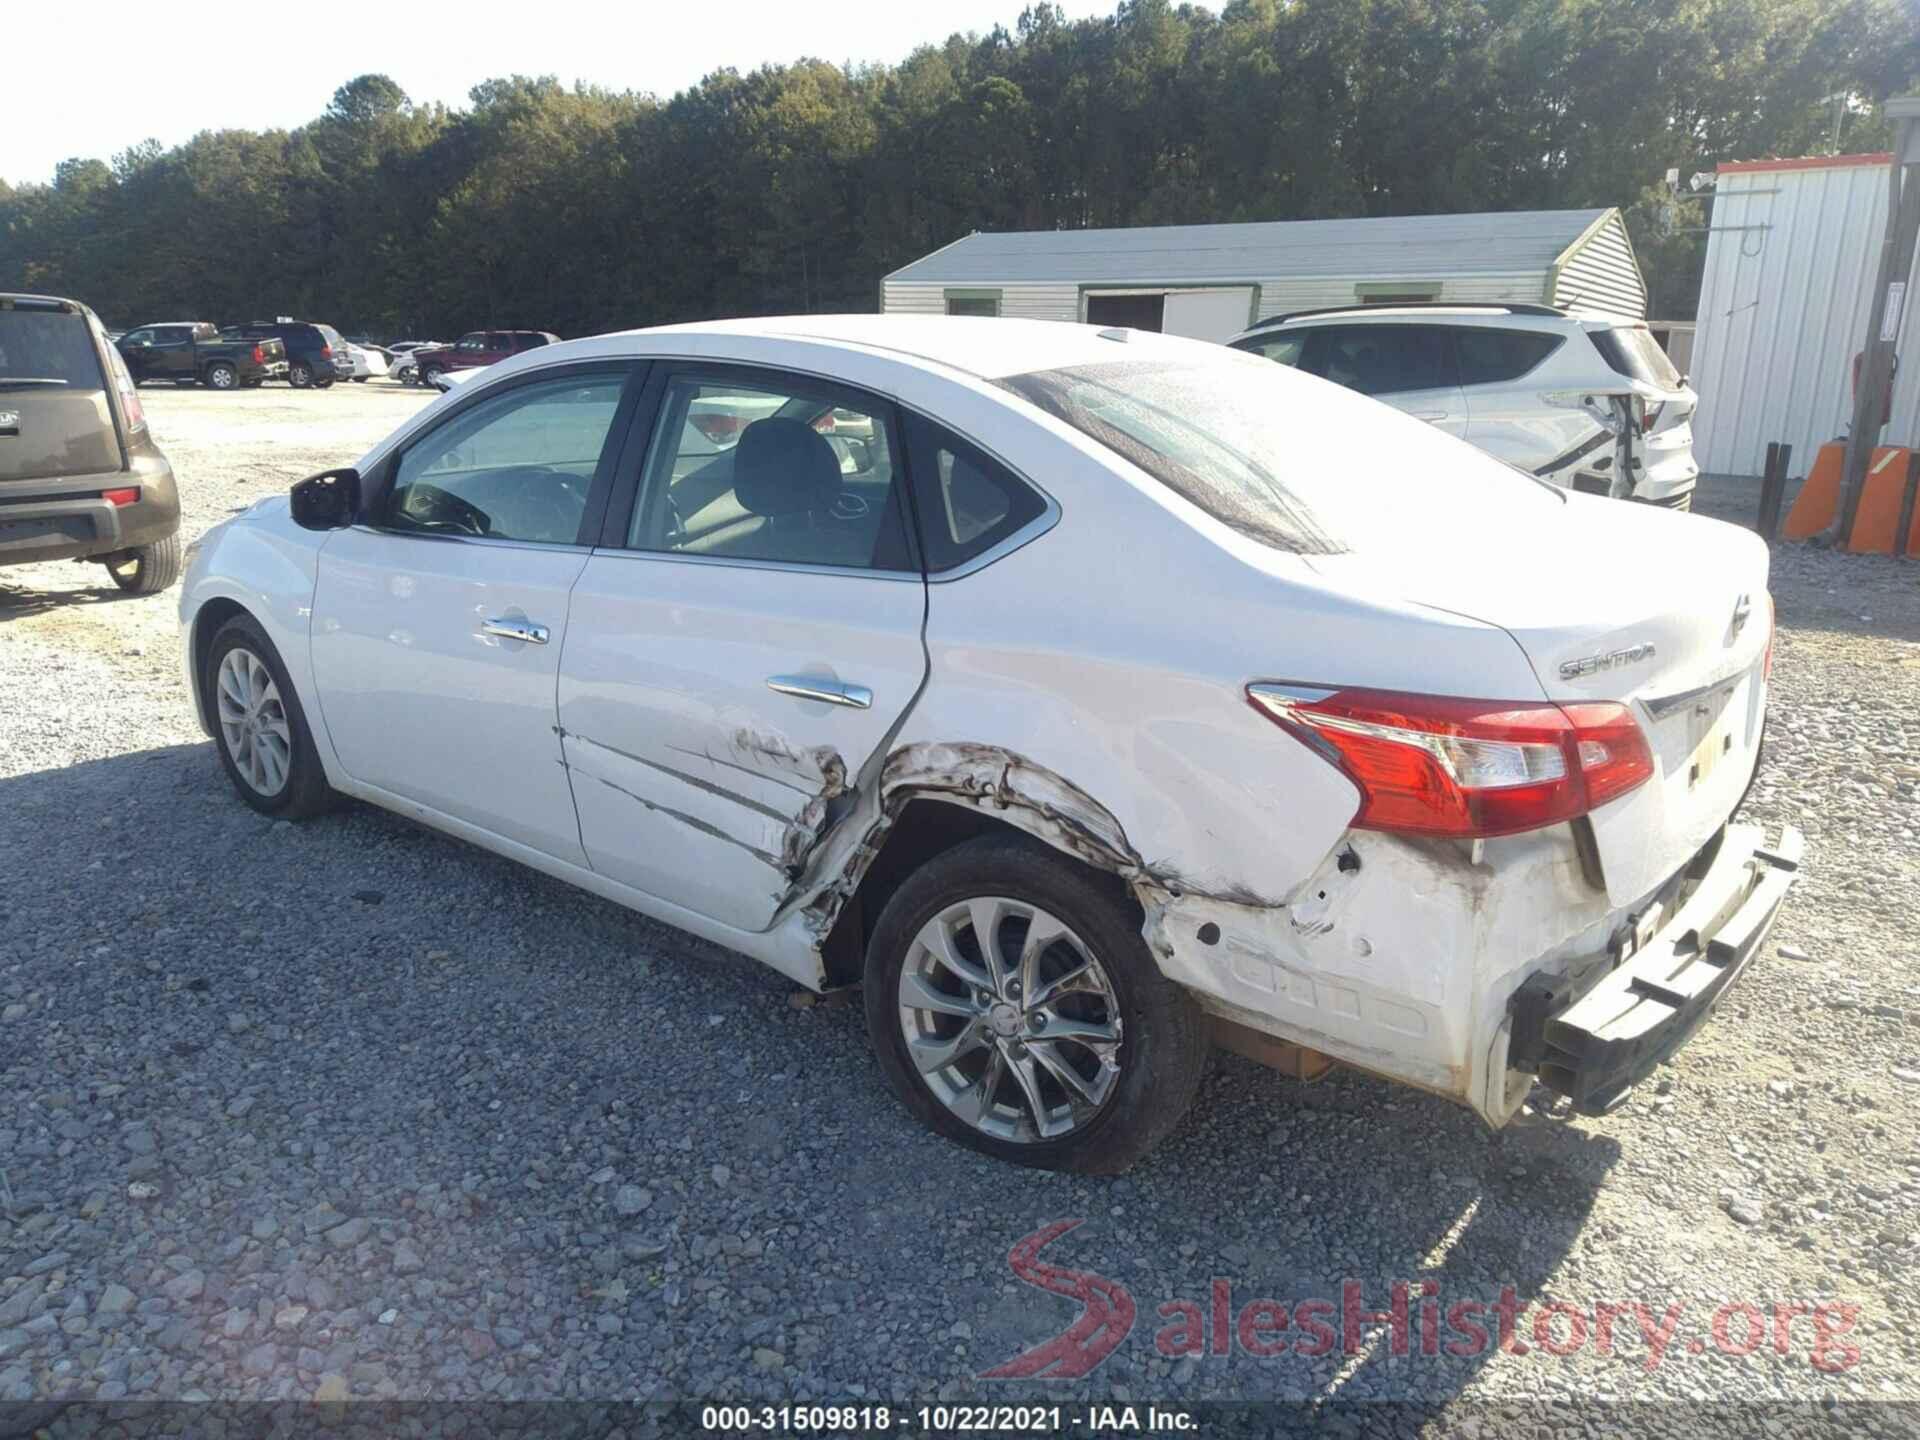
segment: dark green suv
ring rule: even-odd
[[[102,562],[122,590],[153,594],[172,584],[180,572],[179,503],[172,467],[150,436],[138,395],[124,363],[92,312],[79,302],[44,296],[0,293],[0,566],[70,558]]]

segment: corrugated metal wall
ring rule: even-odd
[[[1616,214],[1570,258],[1561,270],[1552,303],[1570,308],[1594,309],[1639,318],[1646,316],[1646,290],[1621,218]]]
[[[1768,230],[1713,230],[1708,242],[1691,378],[1702,399],[1694,422],[1696,458],[1706,471],[1758,475],[1770,440],[1794,445],[1793,470],[1805,475],[1820,443],[1843,435],[1852,418],[1850,371],[1868,320],[1886,217],[1888,170],[1884,164],[1855,164],[1796,170],[1755,170],[1720,174],[1712,214],[1713,227],[1767,225]],[[1920,353],[1902,353],[1892,422],[1881,435],[1885,443],[1914,443],[1920,414]],[[1902,352],[1915,327],[1903,326]]]

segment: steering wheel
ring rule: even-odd
[[[422,482],[415,482],[408,486],[401,512],[407,522],[420,528],[452,530],[483,538],[491,533],[491,516],[461,497],[434,485]]]

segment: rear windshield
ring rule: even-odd
[[[1650,331],[1643,327],[1623,327],[1590,332],[1594,345],[1611,369],[1622,375],[1669,390],[1680,388],[1682,378]]]
[[[1550,489],[1394,409],[1279,365],[1224,349],[1220,361],[1124,361],[1027,373],[996,382],[1109,448],[1223,523],[1256,541],[1291,553],[1326,554],[1366,548],[1381,534],[1449,525],[1477,507],[1555,502]]]
[[[20,308],[0,310],[0,390],[16,392],[36,388],[102,390],[104,382],[91,331],[84,316],[75,312]]]

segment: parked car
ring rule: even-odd
[[[308,322],[276,320],[272,321],[252,321],[223,329],[222,334],[259,338],[268,337],[280,339],[285,347],[288,363],[287,379],[293,388],[326,388],[337,381],[353,378],[353,365],[344,340],[332,326]]]
[[[151,436],[131,374],[90,310],[78,301],[29,294],[0,294],[0,567],[67,558],[102,563],[121,590],[153,594],[173,583],[180,570],[179,503],[172,467]]]
[[[1539,1081],[1600,1113],[1684,1041],[1760,948],[1796,870],[1800,836],[1733,822],[1758,760],[1773,639],[1766,544],[1732,525],[1560,491],[1353,392],[1210,343],[1049,322],[810,316],[643,330],[572,342],[506,360],[410,418],[353,466],[314,476],[207,533],[182,595],[185,670],[221,763],[242,800],[270,816],[310,816],[338,792],[372,801],[742,952],[816,991],[859,985],[880,1066],[911,1111],[939,1133],[1010,1161],[1081,1170],[1121,1169],[1171,1129],[1195,1093],[1211,1040],[1302,1072],[1333,1058],[1461,1102],[1498,1127]],[[731,404],[747,421],[726,448],[687,451],[687,416]],[[817,425],[865,430],[850,467]]]
[[[444,393],[463,386],[483,373],[482,369],[452,370],[436,371],[427,376],[422,383],[428,387]]]
[[[403,341],[388,347],[392,377],[404,384],[418,383],[418,368],[414,359],[415,353],[423,349],[440,348],[444,342],[432,341]]]
[[[519,353],[557,343],[560,338],[550,332],[519,330],[486,330],[467,333],[453,345],[419,349],[412,356],[421,381],[426,384],[439,372],[489,366]]]
[[[284,379],[289,371],[283,344],[275,338],[251,339],[223,337],[211,322],[162,322],[143,326],[121,337],[116,345],[136,383],[167,381],[201,384],[221,391],[257,387],[269,379]]]
[[[1444,304],[1343,307],[1276,317],[1236,337],[1228,343],[1370,395],[1562,487],[1689,510],[1699,470],[1692,453],[1691,420],[1699,399],[1641,321],[1530,304],[1468,305]]]
[[[364,383],[375,376],[384,377],[389,373],[387,358],[380,349],[347,342],[346,347],[352,370],[351,379],[356,383]]]

